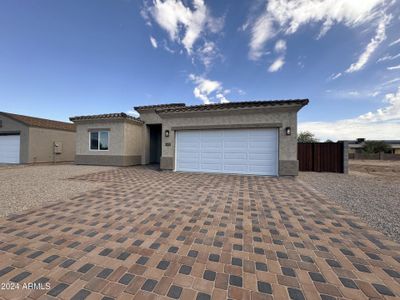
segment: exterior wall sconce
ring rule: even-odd
[[[169,130],[165,130],[165,137],[169,137],[170,133]]]
[[[291,135],[291,127],[286,127],[285,130],[286,135],[289,135],[287,136]]]

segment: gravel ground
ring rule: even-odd
[[[382,180],[378,180],[374,177],[361,174],[351,173],[347,175],[342,174],[328,173],[301,172],[298,179],[308,183],[318,191],[323,193],[333,200],[350,210],[357,215],[372,227],[388,236],[394,240],[400,243],[400,185],[398,181]]]
[[[42,206],[54,201],[61,201],[68,198],[86,191],[94,189],[103,184],[84,181],[66,180],[67,178],[80,175],[113,169],[112,167],[86,166],[80,166],[72,165],[52,165],[30,166],[18,166],[12,167],[4,165],[0,167],[0,216],[5,216],[9,214],[36,207]]]

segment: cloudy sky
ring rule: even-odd
[[[309,98],[311,103],[299,113],[299,129],[312,131],[321,139],[351,139],[359,137],[382,139],[400,139],[400,4],[392,0],[258,0],[250,1],[222,0],[217,1],[195,0],[93,0],[80,1],[60,0],[43,0],[27,1],[1,0],[0,8],[0,110],[63,120],[75,115],[131,111],[133,106],[173,102],[185,102],[191,105],[250,100]]]

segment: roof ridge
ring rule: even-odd
[[[76,121],[85,120],[104,119],[108,119],[119,118],[128,119],[139,122],[143,122],[140,118],[134,117],[124,112],[118,112],[116,113],[109,113],[90,115],[74,116],[69,118],[72,122]]]
[[[1,111],[0,110],[0,114],[8,115],[9,116],[24,117],[32,119],[47,121],[59,123],[68,124],[73,124],[69,122],[62,121],[51,119],[49,119],[38,117],[29,116],[25,115],[12,113]]]
[[[135,106],[134,108],[135,110],[142,109],[163,108],[162,107],[168,108],[166,107],[185,107],[186,105],[186,104],[182,102],[179,102],[175,103],[171,103],[159,104],[151,105]]]
[[[156,109],[157,112],[170,112],[189,111],[208,110],[222,108],[230,108],[243,107],[243,108],[247,107],[268,106],[288,104],[297,104],[306,105],[309,103],[309,99],[306,98],[302,99],[297,99],[275,100],[267,100],[245,101],[238,101],[226,103],[216,103],[208,104],[192,105],[181,107],[168,107]]]
[[[75,131],[75,126],[73,123],[55,120],[36,117],[6,112],[0,112],[0,114],[5,116],[15,121],[31,127],[36,127],[50,129],[60,130]]]

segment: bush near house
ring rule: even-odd
[[[363,152],[368,153],[380,153],[382,152],[386,153],[390,153],[391,148],[392,147],[383,141],[365,141],[363,148]]]
[[[315,137],[315,135],[314,134],[308,131],[303,131],[305,132],[300,132],[297,139],[298,143],[316,143],[320,141]]]

